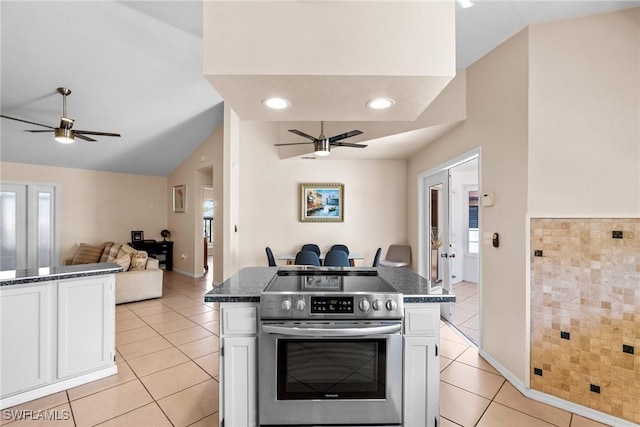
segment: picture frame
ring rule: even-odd
[[[338,183],[302,183],[300,186],[300,222],[344,222],[344,184]]]
[[[131,231],[131,241],[134,242],[140,242],[144,240],[144,232],[142,231]]]
[[[173,212],[180,213],[184,213],[186,204],[186,185],[177,185],[173,187],[172,199],[173,201]]]

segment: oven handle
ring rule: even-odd
[[[361,336],[387,334],[400,333],[402,328],[401,324],[395,324],[391,325],[366,327],[354,327],[344,328],[346,327],[330,328],[294,327],[268,325],[262,325],[262,331],[267,333],[294,336],[317,337],[331,337],[354,336]]]

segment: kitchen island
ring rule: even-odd
[[[115,274],[123,269],[116,263],[100,263],[0,272],[0,359],[1,363],[0,388],[0,410],[117,373],[115,358]]]
[[[455,301],[455,296],[439,289],[435,291],[431,289],[427,280],[406,268],[355,268],[281,267],[251,267],[243,269],[205,295],[205,302],[220,302],[220,343],[221,347],[220,368],[220,425],[237,425],[258,426],[258,415],[258,371],[259,359],[264,360],[264,355],[259,354],[258,338],[261,332],[260,305],[262,292],[277,274],[278,270],[313,271],[325,271],[329,277],[332,271],[339,270],[376,274],[400,293],[403,306],[402,325],[402,349],[400,362],[402,366],[402,426],[437,426],[439,416],[439,369],[440,303]],[[365,311],[370,309],[368,302],[364,304]],[[352,301],[357,305],[363,301]]]

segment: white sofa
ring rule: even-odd
[[[159,268],[159,260],[150,257],[143,251],[138,251],[125,245],[107,242],[99,246],[91,246],[81,243],[73,258],[65,261],[65,265],[107,262],[116,262],[126,270],[115,274],[116,284],[116,304],[131,302],[154,298],[162,297],[163,291],[163,270]],[[112,251],[112,256],[108,256],[111,245],[122,247],[126,247],[127,251],[119,250]],[[129,269],[130,261],[133,257],[137,266],[133,269]]]
[[[134,270],[124,271],[116,274],[116,304],[143,300],[153,298],[162,297],[163,279],[163,271],[159,267],[159,260],[152,258],[148,258],[145,270]]]

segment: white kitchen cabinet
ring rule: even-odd
[[[57,375],[59,379],[91,371],[112,363],[114,359],[115,337],[115,326],[114,293],[115,279],[113,275],[90,278],[59,281],[57,287],[58,295],[58,307],[57,314],[58,318]]]
[[[404,426],[423,426],[434,427],[438,425],[439,415],[439,374],[440,370],[439,353],[439,318],[440,310],[438,304],[405,304],[404,365]]]
[[[52,341],[54,337],[54,325],[51,321],[52,313],[52,286],[48,283],[43,284],[11,286],[1,290],[0,299],[0,335],[2,342],[0,346],[0,361],[1,365],[0,386],[3,395],[34,388],[49,383],[52,378]]]
[[[258,310],[257,303],[221,303],[221,323],[220,327],[221,335],[220,380],[221,384],[220,407],[220,425],[231,426],[256,426],[258,417],[257,406],[257,354]]]
[[[114,358],[115,352],[115,278],[113,274],[98,274],[66,279],[43,281],[35,280],[31,283],[0,286],[0,410],[118,373]]]

